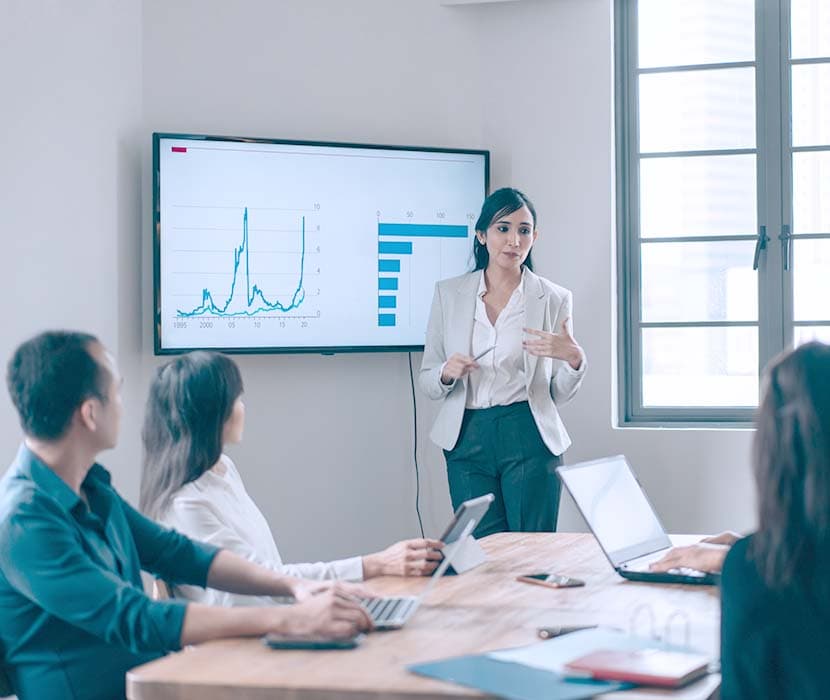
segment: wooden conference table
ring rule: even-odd
[[[650,633],[649,615],[640,606],[649,605],[660,634],[675,611],[681,611],[690,619],[690,644],[718,658],[720,605],[716,587],[644,584],[626,581],[614,573],[591,534],[501,533],[479,540],[488,555],[488,562],[462,575],[442,578],[403,630],[371,633],[358,649],[329,651],[272,651],[255,639],[231,639],[205,643],[134,669],[127,675],[128,700],[257,700],[268,697],[289,700],[333,700],[337,698],[365,698],[391,700],[427,700],[468,696],[483,697],[474,690],[410,674],[405,668],[408,664],[535,643],[537,625],[603,624],[619,627],[641,635]],[[716,697],[721,678],[712,674],[678,692],[637,689],[601,696],[608,699],[675,698],[700,700]],[[586,580],[586,587],[556,590],[514,581],[518,574],[553,571]],[[366,587],[383,594],[416,594],[427,581],[386,577],[369,581]],[[674,643],[683,643],[684,626],[675,616],[671,622]]]

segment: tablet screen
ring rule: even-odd
[[[467,524],[473,519],[479,524],[482,518],[487,511],[494,498],[493,494],[491,493],[480,497],[463,502],[458,508],[451,521],[440,538],[446,545],[456,541],[462,533]]]

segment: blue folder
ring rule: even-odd
[[[632,687],[631,684],[570,678],[565,678],[551,671],[534,668],[516,663],[497,660],[485,655],[470,655],[408,666],[408,670],[417,674],[466,686],[511,700],[577,700]]]

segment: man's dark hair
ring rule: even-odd
[[[46,331],[21,344],[12,355],[7,368],[7,386],[12,400],[18,412],[21,425],[27,435],[44,440],[56,440],[66,433],[75,410],[86,400],[94,396],[103,400],[106,396],[106,372],[90,353],[90,345],[99,341],[93,336],[85,333],[66,331]]]

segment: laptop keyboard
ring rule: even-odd
[[[706,576],[706,572],[686,567],[675,567],[664,572],[673,575],[697,578],[702,578]],[[639,563],[634,566],[624,566],[624,568],[630,571],[641,573],[653,573],[647,563]]]
[[[637,559],[626,563],[624,567],[631,571],[651,573],[650,564],[661,559],[665,552],[661,551]],[[697,578],[702,578],[706,576],[706,572],[686,567],[676,567],[666,571],[669,574]]]
[[[414,599],[410,597],[382,597],[380,598],[362,598],[360,601],[367,611],[375,624],[387,622],[391,620],[397,619],[407,614],[409,610],[414,603]]]

